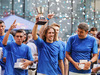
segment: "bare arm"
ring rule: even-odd
[[[93,62],[97,61],[98,55],[99,54],[93,54],[93,56],[91,60]]]
[[[66,56],[69,61],[73,64],[76,62],[71,58],[70,53],[71,52],[66,52]]]
[[[76,62],[75,62],[70,55],[70,54],[71,53],[66,51],[66,58],[74,65],[77,70],[81,70],[81,67],[80,69],[78,65],[80,64]]]
[[[41,26],[40,31],[39,29],[40,38],[42,38],[42,36],[43,32],[46,27],[48,22],[50,21],[48,20],[47,19],[47,23],[46,24]],[[53,19],[52,18],[54,17],[54,14],[48,14],[48,19]]]
[[[36,25],[36,22],[35,24],[32,31],[32,36],[34,40],[37,40],[38,37],[37,32],[38,25]]]
[[[42,25],[39,31],[40,38],[42,38],[42,36],[43,32],[47,25],[48,21],[47,22],[45,25]]]
[[[63,60],[59,60],[59,66],[61,70],[62,74],[63,75],[64,75],[64,65]]]
[[[16,23],[15,25],[16,19],[8,30],[2,42],[3,45],[7,45],[7,41],[11,30],[17,27],[15,26],[17,25]]]

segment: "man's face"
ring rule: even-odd
[[[48,30],[46,36],[46,41],[53,42],[54,38],[54,28],[53,30],[52,28]]]
[[[90,31],[91,34],[95,37],[96,37],[97,31]]]
[[[5,27],[4,23],[1,23],[0,26],[0,34],[4,33],[5,29]]]
[[[16,33],[15,38],[16,43],[19,45],[21,45],[24,39],[24,34],[22,33]]]
[[[52,27],[56,30],[56,34],[59,34],[59,27],[55,26]]]
[[[89,32],[82,29],[79,29],[78,27],[77,33],[79,38],[82,39],[86,38],[86,36],[88,33]]]

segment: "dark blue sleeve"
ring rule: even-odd
[[[93,45],[93,54],[97,54],[98,52],[97,42],[95,38]]]
[[[66,49],[67,52],[71,52],[72,45],[71,47],[71,45],[72,37],[70,37],[67,42]]]
[[[3,50],[3,57],[7,57],[7,51],[4,47]]]
[[[7,51],[11,51],[11,43],[13,42],[7,42],[7,45],[4,46]]]
[[[31,54],[31,50],[28,46],[28,60],[33,61],[32,52]]]
[[[64,56],[63,51],[63,46],[61,46],[61,43],[59,47],[61,47],[59,49],[58,60],[63,60]]]
[[[37,48],[42,46],[43,42],[43,41],[38,35],[38,39],[33,41],[35,42],[35,43],[37,47]]]

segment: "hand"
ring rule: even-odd
[[[34,62],[38,62],[38,58],[39,57],[35,56]]]
[[[6,57],[4,57],[3,60],[4,63],[6,63]]]
[[[83,70],[88,70],[90,68],[91,64],[90,60],[89,62],[84,63],[85,65]]]
[[[73,64],[74,66],[77,70],[81,70],[80,66],[79,68],[79,63],[76,62]]]
[[[54,14],[48,14],[48,18],[51,19],[54,17]]]
[[[31,65],[32,61],[26,60],[28,59],[23,59],[24,63],[23,61],[22,67],[23,65],[22,69],[26,69],[27,67],[27,66]]]
[[[40,15],[37,15],[36,18],[36,24],[39,20]]]
[[[15,20],[9,29],[10,30],[14,29],[15,27],[16,29],[17,24],[15,24],[16,22],[16,20]]]
[[[98,69],[97,71],[97,68],[93,68],[92,71],[93,73],[97,73]]]

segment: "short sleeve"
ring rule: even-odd
[[[67,52],[71,52],[72,45],[71,47],[71,45],[72,37],[70,37],[67,42],[66,46],[66,50]]]
[[[59,47],[61,47],[59,49],[58,60],[63,60],[64,55],[63,52],[63,46],[61,46],[61,43]]]
[[[31,54],[31,50],[28,46],[28,60],[33,61],[32,52]]]
[[[7,51],[11,51],[11,43],[13,42],[7,42],[7,45],[4,45],[4,46]]]
[[[4,47],[3,50],[3,57],[7,57],[7,51]]]
[[[98,52],[97,42],[95,38],[93,45],[93,54],[97,54]]]
[[[38,35],[38,39],[33,41],[36,43],[34,44],[38,47],[41,47],[43,43],[43,41]]]

